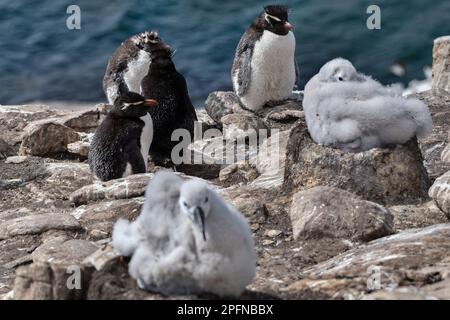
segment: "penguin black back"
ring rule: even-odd
[[[180,128],[187,129],[193,138],[194,131],[194,123],[197,119],[195,109],[190,99],[185,78],[176,69],[172,59],[172,49],[159,38],[153,39],[159,43],[150,50],[152,62],[148,73],[141,82],[142,93],[145,98],[154,99],[158,101],[158,108],[154,108],[149,111],[153,121],[154,129],[154,136],[150,151],[152,158],[157,161],[170,159],[172,149],[178,142],[171,141],[171,136],[173,131]]]

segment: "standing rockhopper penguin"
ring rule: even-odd
[[[116,100],[112,109],[96,131],[92,141],[88,159],[91,170],[101,181],[106,181],[124,177],[131,174],[144,173],[147,171],[147,163],[149,148],[152,140],[151,131],[143,129],[147,127],[141,118],[148,116],[148,111],[157,106],[157,101],[150,99],[146,99],[142,96],[136,93],[124,90]]]
[[[293,27],[288,21],[287,7],[276,5],[264,7],[264,10],[246,31],[238,44],[232,69],[232,79],[234,91],[240,99],[241,103],[248,109],[255,111],[262,109],[266,103],[286,100],[291,94],[298,77],[298,69],[295,60],[295,37],[292,31]]]
[[[153,121],[154,134],[152,144],[150,148],[150,153],[152,160],[162,163],[167,163],[171,158],[171,154],[173,147],[179,143],[179,141],[171,141],[171,137],[174,130],[179,129],[184,129],[188,130],[192,139],[194,134],[194,123],[197,119],[195,109],[190,99],[185,78],[176,69],[172,59],[172,49],[158,37],[155,37],[151,40],[156,44],[150,49],[151,63],[148,73],[143,79],[141,84],[142,94],[145,98],[158,100],[158,108],[151,109],[149,113]]]

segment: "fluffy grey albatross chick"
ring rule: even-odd
[[[336,147],[353,152],[360,152],[373,148],[405,143],[415,136],[421,138],[426,136],[432,131],[432,119],[427,106],[419,100],[414,98],[404,98],[392,88],[383,86],[375,80],[358,72],[348,60],[337,58],[325,64],[315,76],[309,81],[305,87],[303,104],[308,130],[313,140],[319,144]]]
[[[166,295],[211,293],[221,296],[239,296],[253,279],[256,272],[256,255],[251,231],[244,217],[232,206],[228,204],[205,182],[199,179],[195,179],[184,181],[173,173],[165,172],[158,172],[147,187],[144,206],[138,219],[133,222],[121,219],[116,224],[113,231],[113,245],[123,255],[132,257],[129,266],[129,272],[141,288],[162,293]]]

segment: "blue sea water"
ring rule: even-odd
[[[157,29],[163,39],[177,49],[174,59],[178,68],[186,77],[192,99],[197,106],[201,106],[210,91],[231,89],[230,71],[235,48],[242,34],[265,5],[277,1],[234,0],[222,1],[200,0],[185,1],[163,0],[68,0],[57,1],[51,0],[0,0],[0,104],[22,103],[36,101],[103,101],[102,80],[109,56],[125,38],[144,30]],[[287,0],[282,3],[290,6],[290,20],[296,27],[297,50],[296,54],[301,70],[301,87],[327,61],[338,56],[350,59],[357,69],[373,76],[385,84],[423,78],[422,68],[432,63],[432,44],[435,37],[450,34],[450,0],[414,0],[410,1],[398,0],[375,1],[361,0]],[[366,9],[372,3],[381,7],[381,30],[368,30],[366,26]],[[70,30],[66,28],[67,8],[71,3],[81,7],[81,30]],[[398,60],[406,66],[406,76],[398,77],[389,72],[389,67]]]

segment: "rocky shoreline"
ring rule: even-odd
[[[274,132],[262,145],[258,154],[248,153],[248,159],[230,165],[216,164],[193,164],[179,167],[181,177],[195,175],[205,178],[247,217],[255,237],[258,256],[258,276],[241,298],[324,299],[449,298],[450,244],[449,170],[450,166],[447,155],[450,96],[447,92],[433,90],[419,95],[430,107],[435,125],[433,135],[424,141],[411,141],[407,144],[390,149],[379,149],[353,154],[314,144],[307,131],[300,100],[292,100],[258,115],[232,109],[215,123],[205,111],[200,111],[200,117],[207,126],[244,134],[247,130],[265,128]],[[108,105],[98,105],[89,110],[66,112],[44,106],[0,107],[4,159],[0,163],[1,181],[0,228],[0,293],[4,299],[157,299],[168,297],[139,290],[126,271],[126,262],[109,245],[113,223],[120,217],[135,219],[139,213],[146,185],[158,167],[151,167],[148,173],[102,183],[92,177],[86,159],[89,137],[106,113]],[[82,276],[81,290],[68,289],[66,284],[71,274],[66,271],[72,266],[78,266]],[[276,138],[281,149],[280,166],[270,166],[271,155],[263,152]],[[206,110],[214,109],[211,104],[229,103],[232,93],[213,93]],[[370,268],[376,268],[381,278],[379,290],[373,290],[367,285],[371,275]],[[202,153],[217,137],[192,145],[192,151]]]
[[[436,88],[416,95],[430,107],[434,125],[432,136],[420,141],[413,140],[390,149],[374,149],[359,153],[350,153],[314,144],[307,130],[300,95],[256,114],[243,109],[232,92],[212,92],[198,116],[204,129],[222,130],[224,136],[195,141],[190,147],[191,153],[208,157],[206,163],[179,165],[176,172],[182,177],[196,176],[205,179],[218,190],[225,199],[237,207],[248,220],[254,235],[258,258],[256,278],[242,295],[241,299],[450,299],[450,94],[446,89],[448,76],[439,75]],[[209,295],[201,296],[168,297],[140,290],[127,272],[127,262],[110,245],[112,226],[119,218],[135,219],[140,212],[146,184],[160,168],[150,164],[148,172],[106,182],[94,179],[86,161],[90,138],[109,109],[108,105],[100,104],[90,108],[71,111],[41,105],[0,106],[0,298],[5,299],[140,299],[217,298]],[[226,147],[222,141],[242,138],[251,130],[267,130],[267,137],[260,138],[258,150],[244,149],[244,159],[224,164],[217,161]],[[436,52],[436,72],[448,72],[445,62]],[[280,151],[274,165],[273,145]],[[440,53],[445,44],[438,40]]]

